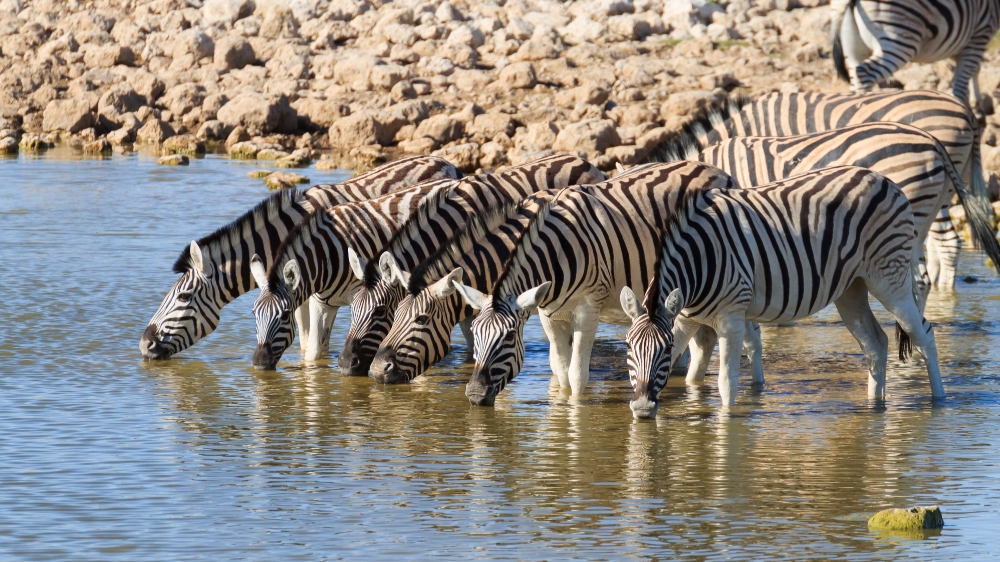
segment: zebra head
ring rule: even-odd
[[[356,253],[352,248],[348,248],[348,255],[350,266],[355,276],[362,281],[362,287],[352,296],[351,307],[351,326],[344,346],[339,356],[338,363],[343,375],[356,376],[366,376],[371,368],[374,357],[393,324],[397,307],[405,295],[405,286],[408,281],[408,274],[400,269],[389,252],[384,252],[379,262],[379,275],[366,275],[367,261]]]
[[[294,337],[294,325],[292,319],[295,306],[293,301],[295,292],[301,285],[301,272],[297,262],[294,258],[287,261],[282,270],[282,279],[275,282],[268,277],[261,259],[255,254],[251,261],[251,271],[260,289],[260,294],[254,303],[253,310],[256,322],[258,343],[252,358],[253,367],[260,369],[274,369],[282,354],[291,344]]]
[[[671,292],[662,306],[657,306],[651,313],[638,300],[630,288],[624,287],[621,293],[621,304],[624,311],[632,320],[632,324],[625,337],[627,349],[627,362],[630,380],[635,393],[629,405],[636,419],[650,419],[655,418],[658,407],[658,394],[666,384],[672,362],[673,334],[673,321],[681,309],[681,292],[678,288]]]
[[[207,255],[203,254],[198,244],[192,240],[190,246],[188,268],[173,285],[145,330],[140,341],[140,350],[145,359],[167,359],[187,348],[214,331],[219,322],[221,308],[225,303],[219,291],[220,285],[212,280],[216,270]]]
[[[472,324],[475,366],[474,371],[466,388],[466,395],[474,406],[492,406],[497,395],[511,379],[519,373],[524,360],[523,328],[528,318],[549,292],[552,283],[548,281],[517,296],[511,295],[502,299],[492,298],[471,287],[454,282],[457,289],[468,304],[480,312]]]
[[[450,350],[450,334],[457,322],[456,305],[461,303],[457,295],[454,283],[463,279],[464,270],[458,267],[443,278],[421,289],[418,293],[406,295],[395,311],[395,320],[380,348],[372,369],[378,383],[408,382],[442,359]]]

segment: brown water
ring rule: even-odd
[[[379,387],[370,379],[344,378],[325,366],[304,368],[294,352],[273,372],[256,372],[249,366],[255,340],[249,293],[225,309],[220,330],[169,362],[144,362],[137,349],[140,334],[175,277],[169,267],[185,244],[227,222],[267,194],[259,181],[245,177],[251,166],[211,156],[183,168],[158,167],[147,156],[81,160],[65,154],[0,160],[0,558],[15,560],[139,560],[500,559],[874,559],[987,559],[1000,552],[1000,284],[971,253],[962,260],[961,274],[979,277],[951,294],[932,293],[928,315],[935,323],[947,400],[932,405],[922,366],[890,364],[888,401],[869,404],[860,350],[832,310],[791,327],[764,328],[766,387],[754,395],[743,379],[736,409],[720,417],[713,365],[706,386],[693,389],[671,380],[655,422],[632,422],[621,328],[605,328],[596,348],[591,388],[577,401],[548,388],[547,345],[536,320],[528,326],[526,368],[491,409],[470,407],[462,392],[470,367],[456,354],[410,386]],[[947,527],[915,537],[869,533],[863,517],[881,508],[940,504]],[[329,182],[346,174],[309,170],[312,182]],[[332,342],[343,342],[349,318],[342,310]],[[466,348],[457,329],[456,348]]]

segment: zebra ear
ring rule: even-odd
[[[250,269],[258,288],[263,288],[267,286],[267,276],[263,261],[261,259],[257,254],[254,254],[250,262]]]
[[[387,284],[391,285],[397,282],[405,286],[409,284],[410,274],[401,270],[398,265],[394,257],[388,252],[384,252],[381,257],[379,262],[380,270],[383,279]]]
[[[683,307],[682,300],[682,295],[680,289],[674,289],[665,300],[663,311],[669,320],[673,320],[680,312]]]
[[[360,280],[364,281],[364,271],[367,264],[367,261],[356,253],[351,247],[348,247],[348,258],[350,267],[354,275]]]
[[[638,300],[632,290],[627,286],[622,289],[620,296],[620,301],[623,311],[634,321],[640,316],[647,313],[647,311]]]
[[[297,289],[301,281],[301,272],[298,264],[295,259],[290,259],[285,265],[283,269],[283,277],[285,282],[293,291]]]
[[[211,263],[204,257],[199,245],[198,245],[196,241],[192,241],[190,245],[190,252],[191,260],[195,268],[201,273],[206,276],[211,272]]]
[[[461,267],[459,267],[450,272],[448,275],[431,285],[429,289],[434,296],[442,299],[451,295],[455,290],[454,282],[461,281],[464,271]]]
[[[450,281],[462,296],[467,303],[473,308],[481,311],[488,302],[489,296],[471,287],[462,284],[457,281]]]
[[[551,281],[548,281],[536,287],[525,292],[518,296],[516,302],[519,308],[524,311],[532,311],[536,309],[548,293],[552,283]]]

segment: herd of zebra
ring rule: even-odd
[[[749,354],[754,384],[764,382],[759,323],[783,323],[808,316],[833,303],[862,348],[869,372],[868,395],[884,397],[889,341],[869,307],[869,292],[895,317],[901,359],[915,349],[925,361],[933,397],[944,396],[932,329],[921,313],[930,286],[952,287],[960,239],[951,232],[947,210],[955,193],[965,207],[974,244],[1000,265],[1000,249],[980,164],[977,120],[964,103],[934,91],[900,91],[860,94],[772,94],[757,100],[733,98],[707,109],[656,151],[652,162],[623,170],[611,179],[579,156],[552,155],[494,173],[467,177],[440,157],[418,156],[395,161],[339,184],[278,192],[221,229],[185,247],[173,268],[180,275],[142,335],[140,347],[145,358],[169,359],[216,329],[222,307],[256,286],[261,291],[253,307],[259,340],[251,361],[257,368],[274,368],[298,331],[304,360],[326,357],[338,307],[351,306],[351,328],[337,363],[344,375],[373,376],[380,385],[409,382],[448,354],[453,326],[460,325],[476,364],[465,393],[474,405],[489,405],[520,371],[524,357],[523,329],[530,314],[537,313],[550,345],[550,367],[560,386],[578,395],[588,384],[591,351],[600,322],[631,326],[626,335],[628,372],[635,393],[629,405],[637,418],[655,417],[659,394],[681,350],[690,349],[688,381],[702,382],[711,352],[719,344],[722,405],[734,405],[741,352]],[[922,266],[925,239],[930,261]]]

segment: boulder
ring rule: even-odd
[[[330,127],[329,136],[329,141],[332,147],[350,148],[368,145],[383,144],[379,141],[386,141],[391,142],[392,136],[387,134],[375,113],[369,110],[363,110],[338,120]]]
[[[464,172],[474,172],[478,168],[480,155],[479,145],[475,143],[465,143],[446,147],[431,153],[432,155],[442,158],[450,162]]]
[[[110,68],[119,65],[130,66],[134,64],[135,57],[133,51],[128,47],[113,44],[97,47],[92,47],[87,50],[84,56],[84,62],[88,67],[95,68]]]
[[[610,94],[609,91],[594,84],[584,84],[584,85],[566,90],[560,91],[555,98],[556,103],[564,107],[572,108],[580,104],[598,105],[603,104],[608,100]]]
[[[900,508],[883,510],[877,513],[868,520],[868,529],[911,532],[944,527],[943,519],[940,509],[936,506],[928,507],[915,507],[907,509]]]
[[[321,100],[313,98],[304,98],[298,100],[292,104],[296,111],[300,120],[304,120],[313,125],[324,128],[328,128],[339,119],[350,115],[350,110],[349,106],[338,102],[326,100]]]
[[[268,4],[263,14],[263,19],[260,26],[259,35],[268,39],[299,38],[298,24],[291,9],[283,4],[278,3]]]
[[[550,42],[532,39],[523,43],[517,51],[510,59],[514,61],[534,61],[557,58],[561,51],[556,45]]]
[[[165,83],[154,74],[143,69],[137,69],[128,75],[128,83],[137,93],[145,98],[148,103],[155,103],[165,90]]]
[[[301,175],[287,172],[273,172],[264,178],[264,182],[268,189],[273,190],[290,189],[299,184],[309,184],[309,179]]]
[[[91,105],[87,100],[54,100],[47,105],[43,114],[43,131],[67,131],[71,133],[76,133],[93,125],[94,117],[91,111]]]
[[[463,133],[463,127],[461,122],[447,115],[441,114],[429,118],[421,122],[414,133],[413,139],[425,138],[429,138],[435,141],[439,145],[443,145],[458,139]]]
[[[206,93],[205,87],[200,84],[190,83],[185,83],[172,87],[158,100],[158,105],[167,109],[175,116],[179,117],[185,115],[197,107],[201,107],[205,99]]]
[[[533,66],[528,62],[519,62],[508,65],[500,72],[499,81],[505,89],[518,89],[531,88],[535,86],[537,81]]]
[[[229,126],[234,127],[240,126],[253,135],[266,135],[274,132],[287,134],[293,132],[297,126],[297,114],[291,107],[286,96],[282,94],[274,95],[268,95],[256,93],[242,93],[224,105],[218,112],[217,119]]]
[[[173,166],[184,165],[189,165],[190,160],[188,156],[183,154],[173,154],[160,157],[157,161],[157,165],[169,165]]]
[[[215,46],[213,39],[199,29],[188,29],[176,35],[173,42],[173,47],[171,52],[172,58],[179,59],[188,55],[192,56],[196,61],[206,57],[213,57]]]
[[[476,116],[473,121],[472,125],[466,128],[467,133],[472,134],[482,134],[486,139],[491,139],[499,134],[513,135],[516,127],[513,118],[509,115],[498,113],[488,113]]]
[[[100,138],[88,143],[84,144],[82,148],[85,153],[98,154],[110,153],[114,150],[111,144],[106,138]]]
[[[254,0],[206,0],[202,7],[202,17],[204,21],[210,25],[222,24],[228,27],[240,19],[250,16],[256,8]]]
[[[255,62],[256,58],[253,48],[245,38],[238,36],[226,36],[215,43],[214,56],[214,64],[220,67],[230,69],[239,69]]]
[[[395,104],[382,111],[379,117],[379,121],[385,129],[383,139],[390,135],[394,138],[399,131],[405,126],[410,125],[415,126],[424,120],[429,116],[429,109],[423,101],[414,100],[410,100]]]
[[[146,104],[146,100],[127,84],[123,84],[107,91],[100,99],[98,103],[98,115],[105,127],[111,129],[116,128],[122,124],[122,114],[133,113]]]
[[[170,125],[158,119],[152,119],[147,122],[137,131],[136,136],[137,142],[151,144],[159,144],[175,134]]]
[[[347,22],[351,21],[372,8],[371,4],[365,0],[331,0],[326,15],[329,19]]]
[[[415,77],[412,71],[407,67],[395,64],[390,64],[386,65],[377,65],[371,68],[369,76],[369,80],[371,84],[376,90],[383,91],[390,91],[394,85],[403,80],[408,80]]]
[[[608,148],[620,144],[620,139],[613,122],[609,120],[591,119],[570,124],[560,131],[552,148],[557,152],[566,152],[574,154],[579,151],[585,151],[590,155],[602,153]]]
[[[365,91],[371,88],[371,81],[370,77],[372,69],[376,66],[382,64],[381,58],[367,55],[356,54],[348,57],[336,63],[334,67],[334,79],[339,83],[350,87],[356,91]]]
[[[660,106],[660,114],[663,119],[668,120],[675,117],[691,115],[712,103],[718,101],[721,95],[708,90],[691,90],[693,91],[680,92],[671,94],[665,102]]]
[[[593,42],[604,36],[605,32],[605,26],[601,23],[596,22],[584,15],[579,15],[569,25],[561,29],[562,36],[572,43]]]
[[[205,153],[205,144],[192,135],[184,135],[176,135],[165,140],[162,145],[163,151],[178,154],[185,154],[192,155]]]
[[[549,149],[553,146],[560,131],[553,123],[535,123],[528,125],[526,135],[519,139],[518,148],[525,152],[536,152]]]

